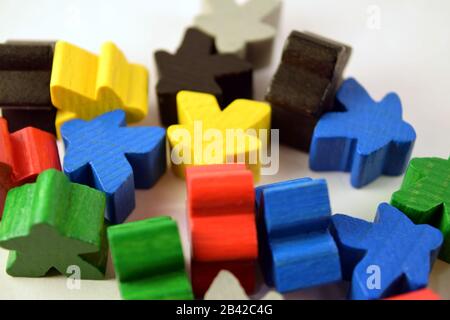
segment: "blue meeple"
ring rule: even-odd
[[[349,297],[356,300],[379,299],[394,295],[416,290],[426,287],[428,283],[428,277],[443,241],[443,237],[440,231],[433,227],[426,225],[416,225],[405,215],[397,209],[383,202],[378,208],[377,215],[373,223],[341,214],[332,216],[331,232],[338,246],[344,280],[351,281]]]
[[[360,84],[355,79],[348,79],[342,85],[337,94],[337,99],[347,110],[343,112],[333,112],[325,114],[320,120],[316,127],[313,135],[310,153],[310,166],[312,170],[321,171],[342,171],[351,172],[351,182],[354,187],[359,188],[371,183],[381,175],[397,176],[403,173],[409,160],[416,137],[415,131],[411,125],[402,120],[402,107],[401,102],[397,94],[391,93],[384,97],[381,102],[374,101]]]
[[[329,231],[329,225],[331,221],[331,211],[326,181],[307,178],[258,187],[256,191],[257,215],[257,221],[259,240],[259,257],[265,279],[269,285],[274,285],[278,291],[282,293],[333,282],[341,280],[341,270],[337,247]]]
[[[93,187],[106,193],[107,199],[107,207],[106,218],[114,224],[123,222],[135,207],[135,188],[151,188],[166,170],[165,129],[157,127],[126,127],[125,114],[123,110],[116,110],[102,115],[90,121],[76,119],[64,124],[61,130],[66,149],[64,160],[64,171],[73,182],[85,184]]]

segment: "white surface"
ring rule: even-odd
[[[450,97],[448,92],[450,81],[450,15],[450,2],[443,0],[426,1],[400,0],[344,0],[340,1],[322,0],[285,0],[274,59],[271,66],[255,73],[255,91],[257,99],[261,99],[278,64],[283,42],[292,29],[306,30],[344,42],[352,46],[354,51],[346,73],[357,78],[375,98],[380,99],[389,91],[396,91],[401,97],[404,104],[404,118],[415,126],[418,137],[413,156],[429,156],[448,157],[450,150]],[[155,95],[155,67],[152,53],[157,49],[175,50],[180,43],[184,32],[200,9],[200,1],[186,0],[148,1],[92,0],[50,1],[0,0],[0,41],[8,39],[65,39],[97,53],[103,41],[112,40],[122,49],[130,60],[148,65],[151,75],[151,94],[150,117],[144,123],[148,125],[158,124]],[[349,175],[342,173],[323,174],[310,172],[307,162],[307,154],[282,147],[279,175],[262,178],[262,184],[307,176],[324,177],[328,180],[333,211],[372,220],[378,203],[390,200],[390,195],[399,188],[402,178],[381,178],[362,190],[351,189]],[[110,279],[103,281],[83,281],[80,290],[67,290],[66,279],[61,276],[39,279],[13,278],[4,273],[7,251],[0,251],[0,298],[15,299],[119,299],[116,283],[109,268]],[[161,215],[171,215],[178,220],[184,244],[185,254],[189,252],[185,219],[185,184],[168,172],[151,191],[137,191],[137,207],[129,220],[136,220]],[[438,260],[432,273],[431,287],[446,298],[450,298],[450,266]],[[289,297],[302,298],[340,298],[343,292],[333,285],[304,291]],[[378,5],[381,15],[380,30],[368,28],[369,5]]]

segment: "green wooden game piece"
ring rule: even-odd
[[[444,236],[444,243],[440,252],[440,258],[445,261],[450,263],[450,159],[448,160],[437,158],[415,158],[411,162],[405,176],[401,189],[393,194],[391,204],[403,212],[416,224],[429,224],[441,230]]]
[[[79,268],[80,279],[103,279],[107,258],[107,243],[104,223],[105,195],[101,192],[83,185],[71,183],[63,173],[53,169],[40,173],[35,184],[28,184],[10,190],[7,196],[3,217],[0,227],[0,246],[11,251],[8,259],[6,271],[10,276],[33,277],[45,276],[51,268],[55,269],[62,274],[73,274],[74,266]]]
[[[158,217],[150,219],[113,226],[108,228],[108,237],[110,244],[112,258],[122,297],[126,299],[138,300],[145,299],[159,300],[170,299],[177,299],[182,300],[193,299],[192,289],[185,270],[183,253],[178,230],[177,223],[169,217]]]

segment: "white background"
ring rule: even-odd
[[[272,66],[255,73],[255,99],[262,99],[279,60],[283,43],[291,30],[306,30],[347,43],[353,47],[353,55],[345,74],[357,78],[377,100],[390,91],[395,91],[401,96],[404,106],[404,118],[415,127],[418,137],[413,156],[435,156],[448,158],[450,150],[450,98],[449,94],[450,76],[450,2],[444,0],[422,1],[404,0],[302,0],[285,0]],[[99,50],[102,42],[112,40],[122,49],[130,61],[146,64],[150,71],[150,116],[143,124],[158,125],[155,95],[156,80],[153,53],[156,49],[165,49],[173,52],[179,45],[184,32],[200,9],[200,0],[95,1],[91,0],[50,1],[0,0],[0,41],[11,39],[63,39],[95,52]],[[325,177],[328,181],[333,213],[344,213],[371,220],[379,203],[390,199],[391,194],[398,189],[402,179],[383,177],[361,190],[354,190],[349,183],[349,175],[344,173],[313,173],[308,169],[307,154],[282,147],[279,175],[263,178],[261,184],[308,176],[316,178]],[[60,276],[39,279],[13,278],[4,273],[7,251],[0,250],[0,298],[15,299],[118,299],[119,295],[110,262],[107,281],[82,281],[81,290],[67,290],[65,278]],[[186,257],[189,251],[185,217],[185,183],[168,172],[152,190],[137,192],[137,207],[129,221],[170,214],[178,220]],[[445,298],[450,298],[450,266],[438,260],[431,275],[431,287]],[[292,294],[289,298],[342,298],[342,287],[332,285]],[[370,5],[377,5],[381,12],[380,29],[368,28]]]

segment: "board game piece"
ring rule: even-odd
[[[384,202],[378,208],[376,217],[373,223],[341,214],[333,216],[331,230],[339,249],[344,280],[351,281],[349,297],[356,300],[368,300],[379,299],[424,288],[428,285],[428,278],[442,243],[443,238],[439,230],[427,225],[414,225],[402,212]]]
[[[341,280],[341,270],[338,252],[336,245],[328,230],[331,219],[331,211],[326,180],[305,178],[262,186],[256,188],[256,202],[260,264],[267,284],[275,286],[278,292],[284,293],[319,285],[335,282]]]
[[[388,298],[384,299],[387,300],[411,300],[415,301],[434,300],[443,300],[441,297],[430,289],[422,289],[416,291]]]
[[[450,159],[448,160],[437,158],[416,158],[411,160],[400,190],[394,193],[391,201],[392,205],[396,207],[407,215],[415,224],[429,224],[441,230],[444,237],[444,242],[438,258],[450,263]]]
[[[50,85],[51,99],[54,105],[58,110],[55,123],[58,135],[62,124],[75,118],[90,120],[104,113],[117,109],[125,110],[128,123],[138,122],[146,117],[148,113],[148,71],[144,66],[127,62],[122,52],[111,42],[104,43],[98,56],[65,41],[58,41],[55,46],[54,59]]]
[[[105,270],[107,258],[107,244],[104,223],[105,197],[103,193],[88,187],[72,183],[61,171],[50,169],[40,174],[37,179],[36,183],[24,185],[10,190],[6,200],[3,218],[0,227],[0,247],[10,250],[6,270],[9,275],[19,277],[41,277],[46,275],[52,268],[64,275],[70,274],[69,267],[78,268],[80,279],[103,279]]]
[[[253,90],[252,82],[253,74],[251,64],[231,54],[218,54],[215,47],[213,38],[194,28],[190,28],[186,32],[182,44],[174,55],[164,51],[156,51],[155,60],[158,68],[159,80],[156,88],[158,99],[160,119],[163,125],[167,127],[178,123],[176,95],[183,90],[193,91],[212,94],[216,97],[221,106],[226,106],[236,99],[240,98],[251,99]]]
[[[2,111],[2,117],[8,120],[9,130],[13,132],[30,126],[55,134],[55,123],[56,109],[53,107],[50,96],[50,81],[52,69],[54,42],[9,41],[0,45],[0,108]]]
[[[178,117],[180,124],[169,127],[167,132],[171,153],[172,169],[177,176],[183,177],[187,166],[228,163],[233,162],[244,162],[253,173],[256,180],[259,178],[261,163],[260,159],[261,139],[268,139],[271,115],[271,108],[267,103],[241,99],[236,100],[222,111],[213,95],[187,91],[181,91],[177,96]]]
[[[380,102],[375,102],[355,79],[349,79],[344,82],[336,97],[345,108],[346,112],[331,112],[324,115],[317,124],[313,136],[310,153],[310,169],[317,171],[342,171],[351,172],[351,184],[356,188],[360,188],[376,180],[380,175],[397,176],[404,172],[410,157],[416,137],[416,133],[411,125],[402,120],[402,106],[399,97],[394,93],[389,94]]]
[[[187,204],[191,238],[192,262],[192,271],[193,288],[196,296],[202,296],[220,270],[229,270],[235,274],[247,290],[251,292],[254,288],[255,278],[255,262],[258,254],[257,247],[257,239],[254,209],[254,191],[252,174],[244,165],[236,164],[226,164],[222,165],[196,166],[186,168]]]
[[[226,270],[223,270],[218,273],[205,295],[203,300],[250,300],[244,289],[241,285],[238,279],[230,272]]]
[[[169,217],[159,217],[108,227],[108,238],[110,243],[112,259],[119,285],[120,292],[123,299],[142,300],[146,299],[153,300],[164,300],[169,299],[184,300],[193,299],[191,285],[185,270],[183,253],[177,223]]]
[[[238,280],[247,294],[253,294],[256,288],[256,281],[257,265],[256,256],[251,259],[242,260],[216,261],[198,261],[194,259],[191,259],[191,277],[192,285],[196,298],[203,298],[205,294],[218,274],[222,270],[226,270],[232,273]]]
[[[311,33],[303,33],[294,30],[286,41],[280,65],[272,80],[265,99],[272,105],[272,129],[280,129],[280,142],[304,151],[309,151],[312,136],[315,126],[322,115],[335,107],[334,102],[335,94],[341,82],[342,74],[351,54],[351,48],[347,46]]]
[[[55,125],[56,113],[56,108],[49,109],[43,108],[42,109],[21,107],[19,108],[12,108],[2,109],[2,117],[8,120],[8,125],[10,132],[15,132],[24,128],[29,127],[34,127],[52,134],[56,135]]]
[[[233,54],[249,61],[256,67],[263,67],[270,63],[270,59],[272,55],[273,44],[277,30],[282,4],[282,0],[248,0],[243,4],[239,4],[234,0],[204,0],[204,12],[195,18],[194,25],[201,30],[215,38],[217,48],[220,53]]]
[[[0,218],[3,211],[3,207],[8,190],[14,187],[33,182],[40,173],[51,168],[61,170],[61,166],[56,143],[55,138],[52,134],[35,128],[29,127],[20,130],[10,134],[8,130],[8,122],[4,119],[0,117]]]
[[[166,168],[165,129],[157,127],[126,127],[124,110],[116,110],[104,114],[90,121],[76,119],[66,123],[60,128],[66,149],[64,160],[64,171],[72,181],[88,185],[106,193],[107,199],[107,208],[106,217],[111,224],[121,223],[125,220],[135,207],[135,188],[142,189],[150,189],[164,173]]]
[[[250,171],[246,169],[244,165],[234,164],[218,165],[191,167],[187,169],[186,177],[188,210],[192,236],[191,241],[193,259],[201,261],[218,261],[251,258],[257,256],[256,229],[254,219],[254,195],[253,178]]]
[[[230,272],[226,270],[221,270],[217,275],[208,290],[205,295],[204,300],[250,300],[244,289],[241,285],[238,279]],[[283,300],[283,297],[278,293],[274,291],[270,291],[264,295],[260,300]]]

